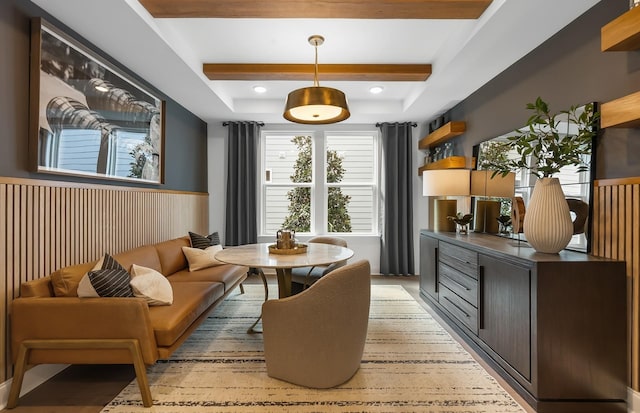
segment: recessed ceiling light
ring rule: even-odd
[[[374,94],[378,94],[382,92],[384,88],[380,86],[374,86],[369,89],[370,93]]]
[[[253,89],[256,93],[265,93],[267,91],[266,87],[262,86],[254,86]]]
[[[95,89],[101,92],[107,92],[110,90],[107,87],[100,85],[96,86],[95,85]]]

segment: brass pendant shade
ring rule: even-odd
[[[346,96],[342,91],[332,88],[318,86],[314,86],[295,90],[289,93],[285,107],[284,118],[293,122],[305,124],[327,124],[340,122],[350,117],[350,113],[347,105]]]
[[[317,47],[324,42],[324,37],[317,35],[309,37],[309,43],[315,47],[314,85],[310,87],[298,89],[291,92],[288,95],[283,116],[286,119],[292,122],[304,124],[328,124],[340,122],[350,117],[350,114],[345,94],[341,91],[337,89],[319,86],[318,77],[318,68]]]

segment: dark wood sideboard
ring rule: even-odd
[[[607,412],[626,412],[627,372],[627,328],[625,263],[565,250],[556,255],[537,253],[527,244],[493,235],[474,233],[466,235],[420,230],[420,294],[432,308],[538,412]]]

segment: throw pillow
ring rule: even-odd
[[[150,306],[161,305],[171,305],[173,301],[173,293],[171,285],[165,276],[153,269],[133,264],[131,270],[131,279],[130,284],[133,290],[134,296],[144,298]]]
[[[130,276],[128,272],[112,257],[106,253],[96,264],[91,271],[84,275],[79,284],[77,289],[78,297],[88,298],[94,297],[133,296],[133,292],[129,284]]]
[[[216,245],[220,245],[220,241],[218,232],[214,232],[207,236],[200,235],[192,232],[189,232],[190,243],[192,248],[204,249],[208,247]]]
[[[217,260],[214,257],[217,252],[222,250],[222,245],[214,245],[216,246],[211,246],[204,249],[192,248],[184,246],[182,248],[189,265],[189,271],[195,271],[201,269],[224,264],[224,263]]]
[[[89,271],[88,277],[97,294],[101,297],[134,297],[133,291],[130,285],[131,276],[125,269],[102,269],[101,270]]]

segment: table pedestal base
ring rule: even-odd
[[[278,285],[279,294],[279,298],[285,298],[291,296],[292,282],[292,268],[277,268],[276,270]]]

